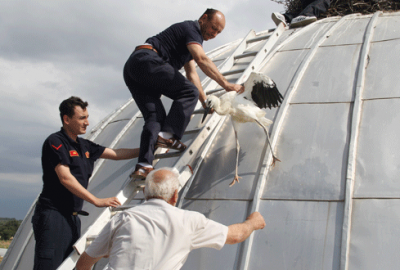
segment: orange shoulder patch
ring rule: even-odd
[[[88,151],[86,152],[85,153],[86,158],[90,159],[89,158],[90,156]]]
[[[75,150],[70,150],[69,152],[71,157],[73,157],[78,156],[79,158],[79,155],[77,151]]]

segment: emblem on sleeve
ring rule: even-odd
[[[51,145],[54,149],[59,150],[62,146],[62,144],[61,144],[57,147],[53,145]]]
[[[79,155],[77,151],[75,150],[70,150],[69,152],[71,157],[75,157],[75,156],[79,157]]]
[[[90,156],[88,151],[86,151],[85,154],[86,158],[90,158],[88,157]]]

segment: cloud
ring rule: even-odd
[[[40,173],[25,173],[27,174],[21,173],[0,173],[0,182],[1,182],[3,186],[12,186],[16,187],[20,184],[37,185],[42,183],[42,174]]]

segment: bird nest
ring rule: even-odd
[[[355,13],[368,14],[374,13],[378,11],[395,11],[400,10],[400,0],[331,0],[331,5],[326,13],[320,14],[320,18],[330,17],[335,16],[342,16]],[[313,0],[308,0],[308,2],[303,0],[307,4],[303,5],[301,0],[271,0],[284,5],[286,9],[286,13],[291,13],[298,14]]]

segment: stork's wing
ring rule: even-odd
[[[267,106],[270,110],[273,107],[277,107],[282,103],[283,99],[283,97],[277,88],[275,82],[273,82],[270,78],[269,82],[264,81],[266,80],[255,81],[252,89],[251,94],[252,100],[256,103],[258,107],[262,108],[266,108]]]

